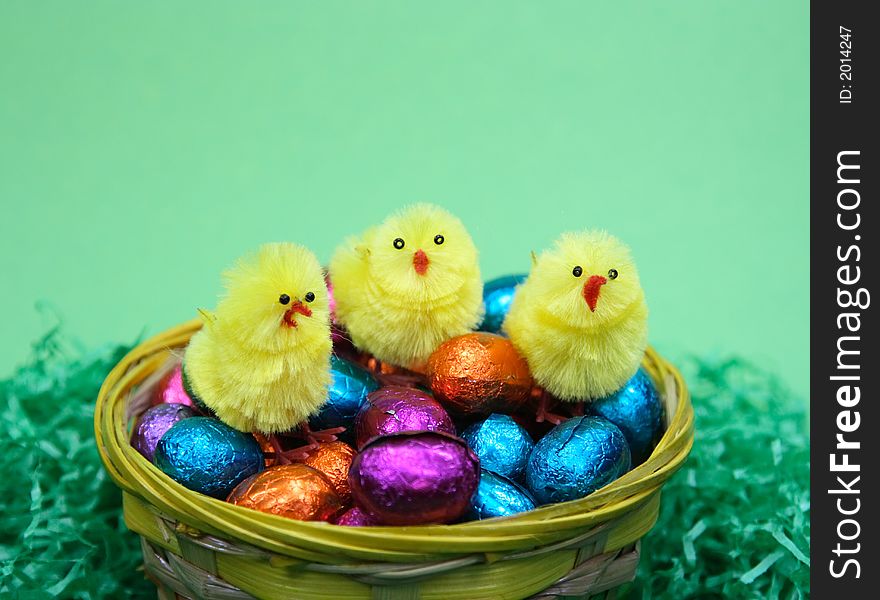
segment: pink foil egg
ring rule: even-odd
[[[185,390],[182,381],[182,369],[181,365],[177,365],[174,370],[161,380],[152,401],[152,405],[156,405],[166,403],[181,404],[192,407],[194,403]]]

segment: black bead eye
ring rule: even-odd
[[[444,243],[445,239],[443,235],[439,234],[434,237],[434,242],[436,245],[440,245]]]
[[[279,302],[283,305],[287,305],[290,301],[290,296],[287,294],[281,294],[279,298]]]
[[[612,268],[613,269],[609,269],[608,274],[608,278],[612,280],[616,279],[619,275],[617,270]]]
[[[405,244],[404,240],[401,238],[396,238],[393,242],[393,244],[394,248],[399,249],[397,250],[404,248]]]
[[[313,292],[309,292],[305,294],[304,299],[308,302],[313,302],[315,299],[315,295]]]
[[[572,271],[572,274],[576,277],[581,277],[583,273],[583,270],[581,266],[575,266]]]

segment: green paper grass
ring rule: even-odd
[[[637,579],[628,596],[633,599],[778,598],[809,598],[810,505],[808,423],[803,400],[792,398],[775,377],[739,360],[712,362],[694,360],[684,366],[696,416],[696,437],[691,455],[679,473],[663,488],[660,519],[655,527],[642,541],[642,557]]]
[[[138,538],[126,530],[122,520],[120,493],[102,467],[94,441],[93,410],[98,388],[109,370],[125,354],[126,348],[109,348],[73,358],[55,329],[36,344],[32,362],[0,385],[0,440],[4,440],[0,456],[0,516],[0,598],[155,598],[155,589],[138,569],[141,562]]]
[[[738,360],[723,362],[692,361],[684,365],[697,416],[697,441],[686,465],[664,488],[660,521],[642,541],[643,554],[638,577],[628,592],[632,599],[741,598],[804,598],[809,596],[809,459],[804,410],[773,377]],[[36,344],[32,362],[0,385],[0,439],[4,440],[0,502],[0,596],[23,598],[154,598],[155,589],[139,570],[141,558],[137,536],[124,528],[120,494],[102,468],[93,439],[93,407],[102,380],[127,349],[121,347],[107,348],[89,354],[71,353],[55,330]]]

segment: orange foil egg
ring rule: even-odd
[[[523,404],[529,397],[533,383],[527,364],[507,338],[490,333],[476,332],[450,339],[438,347],[429,359],[427,367],[428,383],[436,398],[448,409],[459,414],[487,414],[493,412],[511,412]]]
[[[316,450],[310,453],[308,457],[299,462],[323,473],[331,483],[342,502],[347,503],[351,497],[351,488],[348,481],[349,469],[356,453],[352,447],[340,441],[320,444]]]
[[[324,521],[332,519],[342,508],[343,504],[328,478],[320,472],[303,464],[289,464],[291,465],[274,466],[246,479],[236,486],[227,499],[230,503],[260,511],[293,519],[308,521]]]

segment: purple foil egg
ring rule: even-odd
[[[361,450],[373,437],[404,432],[421,431],[438,431],[456,435],[455,427],[449,415],[443,407],[427,393],[417,389],[399,386],[387,386],[370,393],[355,419],[356,446]]]
[[[453,522],[467,511],[480,479],[480,463],[478,458],[462,439],[445,433],[424,431],[399,433],[375,439],[356,456],[349,471],[349,481],[356,504],[385,524],[390,525],[412,525]]]
[[[195,416],[195,412],[188,406],[177,403],[164,403],[149,408],[139,419],[132,433],[131,445],[148,460],[152,462],[158,442],[163,435],[173,425],[183,419]]]
[[[165,403],[170,404],[181,404],[192,407],[193,401],[184,389],[182,378],[182,369],[181,365],[177,365],[169,375],[162,379],[153,398],[152,404],[157,405]]]
[[[354,506],[346,511],[333,522],[337,525],[346,526],[375,526],[380,524],[377,519],[357,506]]]

